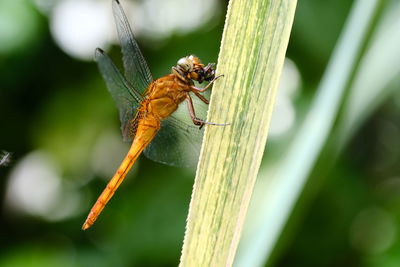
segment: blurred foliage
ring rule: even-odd
[[[37,10],[33,2],[26,0],[2,0],[0,4],[0,125],[0,150],[11,151],[12,159],[8,166],[0,166],[0,182],[2,199],[0,246],[0,266],[174,266],[178,263],[194,175],[189,171],[157,164],[142,157],[93,228],[87,232],[81,232],[80,227],[91,205],[127,151],[129,144],[117,143],[123,150],[105,150],[103,155],[96,155],[96,145],[103,135],[119,136],[119,125],[117,111],[107,91],[94,62],[83,62],[72,58],[59,49],[53,41],[49,28],[49,17]],[[393,90],[392,96],[383,101],[354,135],[332,168],[324,169],[324,160],[330,160],[329,155],[320,159],[312,177],[324,177],[323,183],[316,179],[311,180],[310,199],[298,213],[283,235],[283,242],[274,261],[275,266],[398,266],[400,262],[400,241],[398,237],[400,222],[400,179],[399,175],[400,149],[400,90]],[[353,1],[339,0],[307,0],[299,1],[287,56],[294,60],[301,74],[302,82],[301,93],[296,101],[297,125],[306,111],[329,58]],[[55,220],[21,213],[7,203],[6,191],[14,170],[20,161],[34,151],[44,151],[56,162],[63,185],[81,196],[77,211],[65,219]],[[224,8],[217,19],[188,34],[173,34],[161,43],[153,44],[151,40],[137,38],[155,78],[166,74],[179,57],[192,53],[198,55],[205,62],[216,62],[224,20],[226,1],[219,1]],[[267,152],[278,154],[283,147],[270,138]],[[93,160],[109,160],[106,171],[95,169]],[[119,47],[113,46],[109,54],[119,63]],[[400,83],[397,79],[390,84],[398,89]],[[37,184],[35,190],[47,185]]]

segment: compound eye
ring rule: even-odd
[[[179,59],[177,63],[177,64],[183,71],[187,72],[191,72],[193,69],[193,64],[192,60],[189,59],[191,58],[186,57],[182,57],[184,58]]]

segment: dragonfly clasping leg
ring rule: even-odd
[[[205,121],[197,118],[195,114],[195,112],[192,100],[189,94],[187,94],[186,99],[188,106],[190,116],[194,124],[199,126],[199,129],[201,129],[204,125],[209,124],[207,125],[225,126],[230,124],[221,124],[210,122]]]
[[[191,90],[192,88],[194,92],[203,92],[205,91],[212,86],[213,83],[219,78],[225,76],[222,74],[218,76],[217,76],[207,84],[204,88],[200,88],[193,86],[191,86]]]

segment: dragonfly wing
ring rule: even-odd
[[[121,122],[121,128],[124,140],[125,141],[131,140],[134,133],[134,120],[137,108],[142,100],[140,93],[136,92],[129,83],[123,76],[106,53],[102,50],[98,48],[95,53],[95,58],[102,76],[106,83],[108,90],[112,96],[115,103],[118,108]]]
[[[175,111],[172,115],[161,122],[161,129],[145,150],[144,153],[147,157],[157,162],[173,166],[191,168],[196,168],[199,156],[204,130],[193,124],[189,114],[186,102],[180,105],[177,111]],[[196,98],[198,97],[192,96],[197,118],[206,119],[207,111],[207,105]]]
[[[116,23],[118,35],[120,40],[123,57],[123,61],[125,72],[125,77],[133,86],[137,90],[142,94],[143,94],[149,85],[153,80],[151,73],[147,64],[143,56],[135,39],[127,18],[118,0],[113,0],[113,8],[114,18]]]

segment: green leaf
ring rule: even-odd
[[[247,209],[264,150],[277,87],[281,72],[297,2],[290,0],[255,0],[251,1],[237,0],[229,3],[222,43],[218,63],[217,73],[226,75],[217,81],[213,90],[208,117],[209,121],[219,123],[231,123],[226,127],[207,126],[191,201],[180,266],[228,266],[232,265],[240,237]]]

